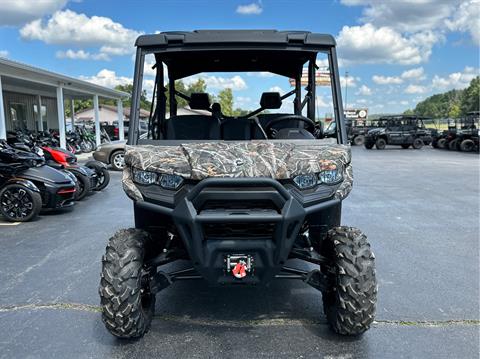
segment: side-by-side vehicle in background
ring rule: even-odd
[[[374,146],[381,151],[388,145],[398,145],[407,150],[411,146],[415,149],[420,149],[425,145],[429,145],[432,141],[432,135],[431,130],[426,128],[422,117],[412,115],[400,115],[396,116],[385,116],[378,119],[379,123],[383,124],[366,132],[364,147],[371,150]]]

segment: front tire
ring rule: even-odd
[[[463,152],[472,152],[475,148],[475,143],[470,139],[466,139],[462,141],[460,145],[460,150]]]
[[[415,138],[413,142],[412,147],[415,149],[420,149],[424,146],[424,142],[419,138]]]
[[[26,222],[32,220],[37,217],[42,207],[42,199],[40,194],[22,185],[16,184],[8,184],[0,192],[0,212],[9,222]]]
[[[360,230],[350,227],[338,227],[329,231],[321,250],[322,254],[331,261],[331,265],[321,267],[323,273],[328,277],[328,289],[322,294],[324,308],[328,322],[333,331],[342,335],[360,335],[370,328],[375,316],[377,296],[377,284],[375,270],[374,256],[366,237]]]
[[[437,148],[444,149],[445,149],[447,144],[447,140],[444,138],[440,138],[437,142]]]
[[[360,146],[365,144],[365,136],[363,135],[357,135],[353,140],[354,145]]]
[[[117,232],[110,240],[102,260],[102,270],[99,291],[102,310],[102,320],[110,333],[119,338],[137,338],[142,336],[149,330],[155,307],[155,295],[150,293],[148,283],[145,279],[150,274],[144,266],[145,248],[149,243],[150,237],[147,232],[136,229],[128,229]]]
[[[448,149],[452,151],[454,151],[458,150],[459,140],[460,139],[455,139],[451,141],[448,144]]]
[[[381,138],[380,138],[376,140],[375,145],[378,150],[382,150],[385,149],[386,145],[386,143],[385,139]]]

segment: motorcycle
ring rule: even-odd
[[[79,184],[77,200],[83,199],[86,195],[92,191],[100,191],[107,187],[110,180],[110,176],[106,167],[103,163],[96,161],[90,161],[83,165],[78,165],[76,156],[68,151],[60,148],[55,148],[43,146],[42,148],[46,160],[49,165],[55,166],[55,164],[60,165],[67,170],[73,173],[77,179]]]
[[[45,159],[34,153],[15,149],[5,141],[0,141],[0,213],[9,221],[27,222],[33,219],[39,214],[40,210],[57,209],[73,206],[76,192],[75,183],[69,175],[45,165]]]

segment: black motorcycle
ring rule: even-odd
[[[36,217],[41,209],[56,209],[68,207],[74,205],[76,186],[74,180],[67,174],[45,165],[44,158],[34,153],[18,150],[13,148],[4,141],[0,141],[0,211],[8,221],[27,221]]]

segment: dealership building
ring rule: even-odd
[[[69,100],[71,108],[74,108],[74,101],[92,99],[97,146],[100,142],[100,120],[99,99],[103,98],[116,101],[116,110],[119,126],[119,134],[123,137],[123,127],[124,111],[122,105],[122,99],[129,96],[127,93],[111,89],[74,78],[0,57],[0,139],[6,139],[7,131],[23,130],[40,131],[53,129],[58,131],[60,138],[60,143],[63,148],[66,144],[66,125],[64,103]]]

